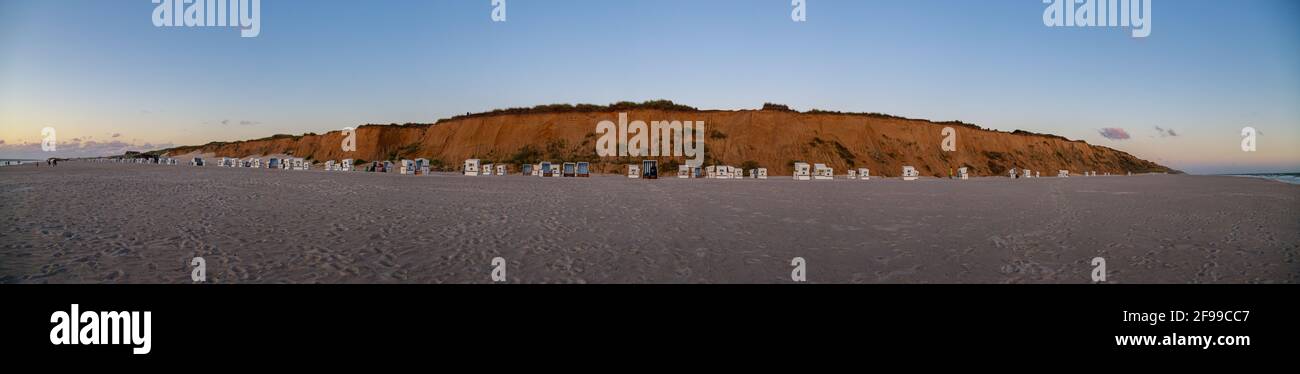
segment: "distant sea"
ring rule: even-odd
[[[1259,178],[1269,179],[1291,184],[1300,184],[1300,173],[1260,173],[1258,174],[1231,174],[1231,176],[1235,176]]]

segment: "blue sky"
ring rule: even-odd
[[[150,20],[155,5],[148,0],[2,0],[0,10],[0,157],[26,157],[40,141],[43,126],[56,127],[64,153],[76,154],[254,138],[279,133],[323,132],[363,123],[428,122],[462,113],[549,103],[596,103],[663,98],[706,109],[757,108],[765,102],[785,103],[795,108],[877,112],[939,120],[962,120],[990,128],[1051,133],[1119,149],[1177,168],[1199,173],[1300,171],[1300,1],[1155,0],[1151,37],[1132,38],[1127,28],[1046,28],[1041,0],[807,0],[808,22],[792,22],[790,0],[507,0],[507,23],[490,22],[491,0],[420,1],[262,0],[261,36],[243,39],[231,28],[156,28]],[[1245,125],[1260,129],[1258,153],[1240,152],[1240,131]],[[1104,128],[1123,128],[1130,139],[1103,138]]]

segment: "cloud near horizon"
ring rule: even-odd
[[[1159,126],[1155,126],[1156,131],[1159,133],[1160,137],[1176,137],[1180,135],[1173,129],[1171,128],[1166,129]]]
[[[40,143],[6,144],[0,141],[0,158],[11,159],[43,159],[51,157],[69,158],[110,156],[121,155],[129,151],[137,151],[142,152],[175,147],[171,142],[158,144],[148,143],[135,145],[116,140],[107,142],[87,141],[79,141],[58,142],[55,152],[43,152]]]
[[[1115,140],[1126,140],[1132,138],[1124,129],[1120,128],[1103,128],[1098,131],[1100,135],[1108,139]]]
[[[243,120],[235,121],[227,119],[224,119],[219,122],[223,125],[229,125],[233,123],[237,123],[239,125],[245,126],[258,125],[262,123],[258,121],[248,120]]]

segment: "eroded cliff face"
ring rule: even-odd
[[[706,130],[705,145],[706,165],[758,166],[768,168],[771,175],[790,175],[794,162],[825,163],[841,174],[850,168],[870,168],[873,175],[899,176],[904,165],[914,166],[924,175],[943,177],[960,167],[968,167],[975,176],[1005,175],[1010,168],[1027,168],[1053,176],[1058,171],[1112,173],[1169,172],[1168,168],[1113,149],[1048,135],[991,131],[960,123],[941,123],[876,115],[798,112],[779,110],[709,111],[627,110],[629,120],[656,121],[704,121]],[[618,121],[619,111],[474,115],[447,120],[431,125],[368,125],[357,128],[355,152],[342,151],[343,133],[338,131],[320,135],[278,136],[266,139],[175,148],[163,151],[171,155],[209,153],[219,157],[246,157],[288,153],[320,162],[348,158],[367,161],[426,158],[444,170],[456,170],[464,159],[479,158],[487,162],[520,164],[542,161],[589,161],[596,172],[619,173],[624,166],[644,157],[596,157],[597,123],[603,120]],[[954,128],[956,151],[942,152],[944,127]],[[672,173],[685,157],[657,157],[666,172]]]

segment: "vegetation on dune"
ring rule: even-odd
[[[782,104],[768,103],[764,103],[761,110],[768,111],[773,111],[798,112],[794,110],[792,110],[789,106]]]
[[[845,112],[816,109],[812,109],[802,113],[806,114],[827,115],[848,115],[869,117],[874,118],[904,120],[912,120],[909,118],[873,112]]]
[[[857,165],[856,155],[840,142],[837,140],[828,141],[824,140],[819,137],[814,137],[808,144],[809,147],[818,150],[827,151],[827,148],[845,162],[849,167],[853,167]]]
[[[546,142],[546,151],[545,153],[548,159],[562,159],[569,155],[570,152],[566,152],[567,145],[567,141],[563,139],[553,139]]]
[[[509,163],[522,165],[525,164],[536,164],[542,162],[542,154],[534,145],[525,145],[515,152],[509,160]]]
[[[993,160],[987,160],[987,167],[992,175],[1001,175],[1009,170],[1004,165],[997,161]]]
[[[847,165],[851,167],[856,166],[856,156],[846,147],[838,141],[834,141],[832,145],[837,153],[841,159],[845,161]]]
[[[436,123],[472,118],[486,117],[504,115],[575,113],[613,112],[636,110],[654,110],[688,112],[698,112],[699,108],[677,104],[669,100],[652,100],[639,103],[626,101],[606,105],[584,104],[550,104],[540,105],[529,108],[514,108],[500,109],[478,113],[468,113],[439,121]]]
[[[420,158],[418,156],[421,149],[421,144],[417,142],[406,145],[398,150],[392,159],[401,159],[406,158],[411,159]]]
[[[661,170],[668,171],[674,171],[678,169],[681,165],[678,160],[674,158],[671,158],[665,161],[661,167]]]
[[[277,134],[269,137],[262,138],[245,141],[243,142],[254,141],[263,141],[285,139],[295,140],[299,140],[304,136],[300,135]]]

